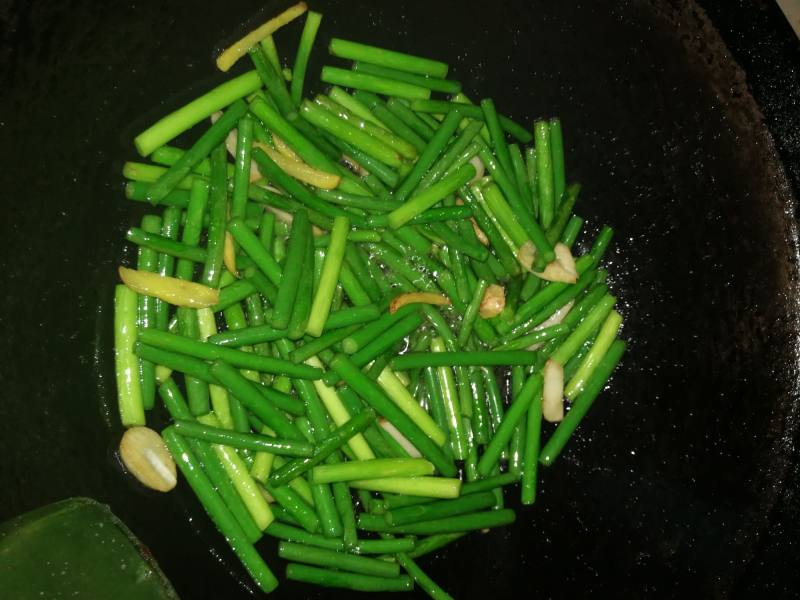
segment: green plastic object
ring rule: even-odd
[[[70,498],[32,511],[0,524],[0,588],[2,597],[15,599],[110,598],[117,600],[173,600],[179,598],[170,583],[147,551],[128,528],[105,505],[88,498]]]

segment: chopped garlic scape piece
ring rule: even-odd
[[[137,293],[156,297],[170,304],[193,308],[203,308],[213,306],[219,302],[219,290],[201,284],[161,275],[154,273],[119,267],[119,274],[124,284]]]
[[[370,173],[353,158],[345,154],[341,156],[342,160],[353,172],[362,177],[367,177]]]
[[[264,144],[256,142],[252,146],[262,149],[277,166],[286,173],[302,182],[321,189],[333,189],[337,187],[341,179],[340,176],[322,171],[314,168],[301,161],[290,158],[278,151]]]
[[[219,70],[226,72],[244,55],[252,48],[280,28],[306,12],[307,6],[304,1],[291,6],[281,13],[247,34],[222,52],[216,59],[216,64]]]
[[[224,241],[224,250],[223,259],[226,269],[232,274],[236,275],[237,271],[236,256],[236,251],[234,242],[230,232],[226,231]]]
[[[281,138],[274,133],[272,133],[272,139],[276,150],[288,158],[293,160],[302,162],[302,159],[296,154],[292,148],[285,143],[282,138]]]
[[[448,297],[442,294],[427,292],[414,292],[397,295],[391,302],[389,309],[390,313],[394,313],[402,307],[408,304],[416,303],[438,305],[450,305],[451,301]]]

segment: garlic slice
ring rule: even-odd
[[[378,423],[380,427],[382,427],[412,458],[421,458],[422,456],[418,449],[390,422],[384,418],[380,418]]]
[[[470,217],[470,221],[473,229],[478,240],[481,244],[485,246],[489,246],[490,242],[484,231],[480,228],[474,217]],[[459,206],[464,206],[464,201],[460,198],[456,198],[455,204]]]
[[[471,158],[468,162],[475,167],[476,172],[475,176],[467,183],[472,183],[479,180],[483,177],[485,171],[485,167],[483,163],[480,158],[476,155]]]
[[[176,465],[163,440],[157,432],[141,425],[127,429],[120,442],[119,451],[123,463],[128,471],[140,482],[147,487],[162,492],[167,492],[173,489],[177,484]]]
[[[487,287],[479,308],[479,314],[482,318],[486,319],[494,317],[498,315],[504,310],[506,301],[505,296],[505,291],[503,287],[497,284],[492,284]]]
[[[578,276],[574,259],[569,248],[561,242],[557,243],[554,247],[554,251],[556,256],[554,260],[548,264],[542,272],[537,272],[532,269],[536,254],[536,249],[531,241],[526,241],[518,250],[517,257],[519,262],[524,268],[538,277],[547,281],[569,283],[576,283]]]
[[[564,377],[563,366],[559,363],[553,360],[548,360],[545,364],[543,372],[543,386],[542,415],[545,420],[549,422],[560,422],[564,417],[564,403],[563,399],[564,383]]]

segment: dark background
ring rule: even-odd
[[[560,115],[565,126],[568,176],[584,184],[578,212],[586,218],[590,235],[605,221],[617,228],[616,245],[607,262],[626,318],[625,335],[632,343],[623,365],[557,465],[543,472],[536,506],[521,510],[515,527],[469,538],[421,564],[455,597],[532,595],[573,599],[603,593],[619,597],[709,597],[794,596],[800,534],[800,475],[795,447],[797,410],[797,248],[794,195],[800,188],[800,52],[796,38],[772,1],[755,1],[479,2],[341,2],[311,2],[325,16],[308,77],[312,83],[326,58],[323,45],[332,34],[444,59],[473,99],[493,95],[500,110],[528,123],[536,116]],[[74,0],[62,2],[0,2],[0,188],[3,205],[0,233],[0,520],[69,495],[89,495],[107,503],[150,548],[183,598],[230,597],[241,590],[239,567],[184,485],[169,496],[145,492],[124,478],[112,454],[120,433],[116,422],[110,325],[115,266],[125,255],[123,232],[143,214],[122,197],[121,164],[136,157],[130,139],[152,121],[222,80],[213,67],[214,50],[243,31],[243,20],[263,21],[281,5],[238,1],[221,3],[102,3]],[[276,36],[281,54],[292,57],[301,25],[297,22]],[[293,583],[279,588],[280,597],[310,597],[319,592]],[[267,539],[259,546],[272,555],[276,544]]]

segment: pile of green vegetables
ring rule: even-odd
[[[573,260],[571,252],[584,222],[573,213],[580,186],[566,185],[560,121],[537,120],[530,129],[498,113],[491,99],[472,104],[441,62],[338,39],[330,41],[330,55],[352,61],[351,69],[324,66],[321,77],[329,93],[303,100],[305,70],[322,15],[308,11],[292,71],[282,68],[271,32],[307,10],[302,2],[258,29],[219,57],[223,70],[245,54],[254,66],[162,119],[135,138],[136,149],[149,163],[125,163],[126,197],[157,209],[126,235],[138,249],[136,269],[121,268],[115,299],[115,344],[120,416],[125,428],[141,428],[159,396],[173,421],[158,435],[173,474],[159,461],[154,475],[174,487],[175,464],[257,584],[268,593],[279,583],[254,546],[264,534],[279,539],[288,579],[359,590],[411,590],[415,583],[434,598],[449,598],[414,562],[472,531],[509,525],[516,513],[504,507],[503,488],[518,483],[523,505],[535,502],[538,464],[552,464],[606,383],[626,348],[617,337],[621,321],[600,264],[613,232],[604,226],[587,253]],[[212,124],[185,150],[168,143],[208,117]],[[153,453],[131,470],[153,467]],[[509,376],[510,398],[500,393]]]

